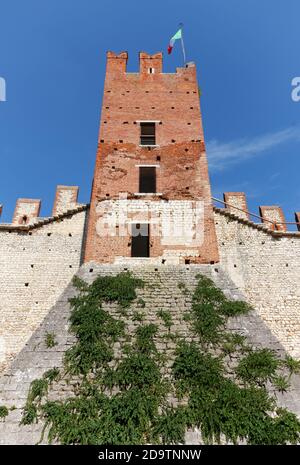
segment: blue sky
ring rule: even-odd
[[[257,206],[278,204],[283,207],[288,221],[294,221],[293,212],[300,209],[300,119],[300,104],[291,99],[291,82],[293,77],[300,76],[299,37],[300,0],[153,0],[146,2],[139,0],[0,0],[0,76],[5,79],[7,87],[7,102],[0,102],[0,203],[4,204],[2,221],[10,221],[17,197],[42,198],[42,215],[50,215],[56,184],[80,185],[80,202],[89,202],[96,149],[105,67],[105,50],[129,51],[128,71],[137,71],[138,52],[142,50],[151,53],[166,49],[170,38],[176,32],[179,21],[185,24],[185,43],[188,61],[196,61],[202,96],[201,102],[213,193],[219,199],[224,191],[246,191],[250,211],[257,212]],[[177,43],[171,56],[164,55],[164,72],[172,72],[183,63],[180,48]]]

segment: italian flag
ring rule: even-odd
[[[181,39],[182,37],[181,27],[176,33],[170,40],[168,48],[168,54],[171,54],[174,44],[177,39]]]

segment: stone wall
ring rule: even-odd
[[[28,340],[54,304],[80,266],[85,222],[86,211],[80,207],[74,213],[62,215],[42,221],[40,225],[25,228],[6,225],[0,225],[0,357],[0,370],[7,368],[14,356],[21,351]]]
[[[115,303],[104,304],[104,308],[114,316],[124,321],[128,326],[128,334],[132,334],[139,323],[133,318],[134,312],[143,312],[145,324],[156,323],[159,329],[155,341],[158,350],[168,355],[166,377],[174,359],[174,341],[163,338],[168,331],[161,318],[156,314],[159,309],[170,312],[172,319],[171,331],[191,341],[195,336],[191,331],[189,324],[184,317],[185,312],[190,312],[192,293],[194,291],[199,273],[211,278],[230,300],[245,299],[220,265],[139,266],[133,265],[129,266],[98,264],[92,262],[82,266],[78,272],[79,276],[90,284],[97,276],[113,275],[128,269],[137,277],[144,280],[146,287],[137,289],[137,298],[123,317]],[[61,295],[45,317],[24,348],[18,355],[6,375],[0,378],[0,404],[9,408],[13,407],[5,421],[0,423],[0,444],[35,444],[40,440],[43,427],[42,422],[21,426],[20,423],[30,384],[33,380],[41,377],[45,371],[55,367],[62,368],[64,352],[74,343],[74,336],[68,332],[68,321],[70,314],[69,298],[77,294],[71,283]],[[229,319],[228,328],[246,336],[255,347],[270,347],[280,356],[284,356],[284,351],[280,343],[264,323],[257,312],[253,311],[246,315]],[[283,395],[277,394],[279,404],[290,409],[300,415],[300,401],[299,376],[293,376],[291,380],[291,389]],[[74,394],[74,384],[61,381],[51,387],[50,400],[65,399]],[[187,444],[202,444],[198,431],[188,431],[186,437]],[[48,331],[54,334],[57,345],[51,348],[46,346],[45,337]],[[117,342],[113,349],[120,353],[120,348]],[[42,441],[47,444],[47,433]],[[145,303],[140,307],[139,299]]]
[[[215,221],[221,264],[238,287],[245,295],[247,300],[254,306],[262,320],[281,343],[287,352],[293,356],[300,358],[300,233],[281,233],[272,232],[265,226],[255,224],[235,218],[217,209],[215,213]]]
[[[132,235],[138,234],[140,230],[135,230],[135,224],[149,224],[150,248],[150,258],[152,262],[169,264],[184,263],[187,258],[191,261],[201,262],[203,258],[200,252],[204,242],[207,248],[215,245],[210,243],[210,236],[205,236],[203,226],[206,206],[203,201],[183,200],[128,200],[105,200],[98,203],[97,209],[98,219],[95,227],[98,235],[102,238],[101,257],[101,262],[111,262],[113,257],[114,262],[131,257],[131,247]]]

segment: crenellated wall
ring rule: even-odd
[[[246,195],[242,192],[225,192],[221,208],[213,207],[202,124],[196,68],[192,62],[172,73],[163,73],[162,53],[151,55],[141,52],[139,73],[127,73],[127,51],[119,54],[108,52],[105,84],[94,179],[91,198],[91,207],[78,203],[78,186],[57,186],[51,218],[40,218],[41,201],[37,199],[18,199],[11,224],[0,223],[0,372],[7,370],[15,358],[13,382],[7,382],[8,374],[0,379],[0,401],[18,404],[19,412],[26,398],[30,380],[55,362],[61,363],[68,338],[68,298],[74,291],[68,285],[82,263],[86,262],[82,269],[87,274],[106,273],[112,268],[150,271],[148,267],[160,265],[162,274],[170,266],[170,283],[161,297],[171,294],[167,306],[179,315],[182,310],[173,296],[178,290],[178,284],[172,282],[179,273],[205,266],[220,284],[220,277],[237,288],[256,309],[256,318],[239,322],[238,329],[257,342],[273,348],[273,341],[291,355],[300,358],[300,211],[296,212],[293,232],[287,226],[282,209],[278,206],[260,206],[258,216],[248,212]],[[150,224],[148,256],[131,258],[132,224]],[[140,170],[144,167],[155,167],[155,192],[139,191]],[[28,430],[27,438],[19,436],[19,417],[15,416],[14,435],[10,423],[2,426],[9,436],[0,441],[27,443],[32,442],[32,431]],[[53,359],[45,347],[45,334],[54,329],[61,335]],[[141,138],[142,122],[155,123],[155,142],[145,144]],[[299,412],[299,388],[293,410]],[[150,307],[156,313],[155,305],[161,303],[160,296]],[[106,234],[106,225],[113,228],[113,234]],[[6,386],[1,399],[1,384]],[[174,229],[166,228],[170,222]],[[186,278],[192,280],[190,271]],[[150,274],[159,271],[155,267]]]
[[[58,185],[53,216],[48,218],[39,218],[40,201],[28,199],[18,199],[12,224],[0,224],[0,356],[0,370],[6,367],[16,354],[21,351],[32,334],[39,326],[80,266],[86,211],[86,206],[77,203],[77,196],[78,188]]]
[[[249,220],[249,215],[245,216],[237,208],[242,208],[246,201],[244,193],[235,193],[236,197],[231,195],[234,193],[228,193],[223,197],[228,204],[226,208],[215,208],[215,221],[220,257],[220,262],[230,277],[245,295],[249,302],[253,304],[262,319],[275,336],[281,343],[287,352],[296,357],[300,358],[300,233],[296,231],[286,231],[286,225],[281,223],[285,221],[281,208],[276,206],[260,207],[263,223],[255,223]],[[236,199],[235,204],[232,197]]]
[[[18,199],[13,223],[0,225],[0,369],[7,367],[16,354],[22,349],[32,334],[39,326],[79,268],[84,252],[86,212],[88,207],[77,203],[78,188],[74,186],[58,186],[55,198],[52,218],[39,218],[40,200]],[[260,207],[261,219],[258,215],[251,222],[244,193],[228,192],[224,194],[224,208],[214,208],[214,218],[221,264],[233,281],[255,307],[265,323],[287,351],[296,357],[300,356],[300,231],[286,231],[286,226],[281,224],[285,221],[281,207]],[[147,200],[131,200],[134,209],[139,208],[144,212]],[[118,258],[118,263],[127,263],[134,260],[121,254]],[[295,217],[299,230],[299,213],[295,213]],[[176,245],[179,259],[181,254],[180,245]],[[25,212],[27,217],[27,223],[23,223]],[[111,201],[106,201],[107,207],[110,208]],[[170,201],[165,205],[171,209]]]

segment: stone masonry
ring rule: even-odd
[[[78,186],[58,186],[51,217],[40,218],[40,199],[18,199],[12,221],[8,224],[0,223],[0,393],[0,405],[15,406],[4,423],[0,421],[0,443],[21,444],[36,443],[40,437],[41,425],[20,428],[18,425],[31,381],[55,366],[61,367],[64,352],[74,341],[68,332],[69,298],[75,293],[70,281],[76,272],[90,283],[97,275],[114,274],[127,268],[153,286],[137,292],[145,301],[146,322],[157,321],[156,313],[159,308],[171,311],[174,323],[184,336],[189,337],[182,313],[191,306],[191,298],[180,291],[178,284],[182,281],[192,292],[199,272],[209,276],[232,299],[245,299],[255,308],[251,315],[230,321],[229,326],[246,335],[254,345],[270,347],[280,354],[289,354],[300,359],[300,211],[296,212],[294,230],[287,227],[282,209],[278,206],[260,206],[259,215],[253,215],[248,210],[246,197],[243,192],[228,192],[224,194],[224,208],[213,207],[206,157],[195,65],[190,63],[170,74],[162,73],[162,53],[151,55],[140,52],[140,69],[138,73],[126,72],[127,54],[108,52],[105,84],[95,172],[90,206],[78,203]],[[131,226],[134,222],[150,224],[149,257],[131,257],[132,240]],[[139,171],[141,167],[154,167],[156,174],[156,192],[139,193]],[[279,399],[281,403],[300,415],[300,393],[299,378],[294,378],[291,392]],[[141,122],[155,122],[156,143],[149,146],[140,145]],[[59,344],[50,350],[45,347],[46,332],[54,332]],[[73,387],[59,386],[54,393],[57,397],[68,395]],[[189,432],[187,442],[200,442],[196,432]],[[169,218],[180,231],[165,231]],[[172,346],[160,348],[166,350],[172,360]],[[188,223],[190,230],[183,229]],[[198,207],[196,223],[194,216]]]
[[[78,275],[90,284],[98,275],[114,275],[129,268],[135,276],[143,279],[145,283],[145,288],[137,290],[138,299],[133,304],[128,315],[122,317],[118,311],[115,304],[106,304],[106,308],[114,315],[125,319],[133,331],[136,324],[132,317],[134,311],[142,311],[145,316],[144,323],[154,323],[159,325],[158,335],[155,342],[158,349],[167,354],[170,367],[173,359],[174,342],[166,341],[163,337],[167,330],[163,323],[156,314],[159,309],[170,311],[172,318],[171,332],[177,332],[187,340],[191,340],[192,335],[183,316],[191,307],[191,293],[195,288],[197,274],[201,273],[213,279],[217,286],[221,288],[228,298],[235,299],[244,299],[242,295],[220,266],[205,265],[177,266],[137,266],[128,267],[113,265],[101,265],[94,263],[89,263],[80,268]],[[25,426],[19,426],[22,413],[22,408],[25,404],[30,383],[35,379],[41,377],[46,370],[55,367],[62,367],[63,356],[64,352],[74,341],[73,336],[68,333],[68,319],[70,310],[68,299],[77,293],[73,287],[69,285],[32,336],[24,348],[16,358],[11,368],[0,382],[0,404],[16,408],[10,412],[5,422],[0,423],[0,444],[36,444],[40,439],[43,426],[41,423]],[[284,351],[281,345],[264,323],[258,314],[254,311],[249,315],[229,320],[229,328],[246,336],[256,347],[267,346],[276,351],[279,355],[283,355]],[[279,398],[279,402],[300,415],[300,402],[299,377],[293,377],[291,391]],[[72,395],[73,388],[72,384],[61,383],[54,387],[51,395],[51,399],[62,399]],[[48,332],[54,333],[58,345],[52,348],[47,348],[45,344],[45,337]],[[199,432],[195,431],[188,431],[186,438],[187,443],[199,443],[200,439]],[[145,305],[141,310],[139,302],[139,298],[143,299]],[[181,288],[183,283],[186,287],[187,293]]]
[[[47,219],[32,218],[33,225],[8,225],[0,224],[0,285],[1,289],[0,310],[0,371],[7,366],[17,353],[21,351],[27,341],[54,304],[80,266],[86,212],[85,207],[78,204],[71,209],[65,203],[64,208],[65,214]],[[22,203],[26,206],[26,213],[30,205],[30,201]],[[22,202],[18,202],[17,211],[19,211]]]
[[[264,324],[268,327],[290,355],[300,358],[300,232],[278,233],[271,234],[268,226],[263,227],[248,221],[243,222],[236,217],[229,216],[223,209],[215,209],[215,222],[219,246],[220,262],[230,277],[244,294],[249,302],[254,305]]]

